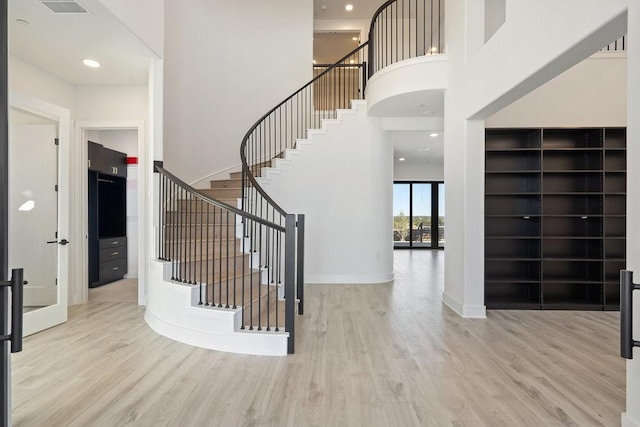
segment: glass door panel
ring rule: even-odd
[[[431,231],[432,187],[431,183],[414,183],[412,186],[412,224],[411,233],[412,247],[431,247]]]
[[[393,192],[393,237],[394,247],[410,247],[410,234],[411,229],[410,218],[411,213],[410,210],[410,184],[406,183],[394,183]]]
[[[25,125],[12,125],[10,129],[9,148],[10,167],[9,174],[9,268],[24,268],[27,284],[24,288],[24,309],[25,313],[45,307],[57,304],[57,289],[56,285],[58,248],[56,235],[57,225],[57,196],[56,192],[57,172],[56,127],[52,124],[29,124]]]

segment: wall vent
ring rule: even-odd
[[[65,0],[40,0],[40,2],[51,10],[55,13],[86,13],[88,11],[75,1]]]

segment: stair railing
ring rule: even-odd
[[[159,193],[157,253],[160,260],[171,263],[171,280],[198,287],[197,305],[229,309],[242,308],[241,329],[264,331],[289,331],[288,352],[294,353],[296,284],[296,258],[301,270],[300,256],[296,256],[296,240],[303,230],[299,230],[296,237],[296,220],[294,215],[284,215],[281,224],[251,214],[212,198],[205,193],[190,186],[165,169],[160,161],[155,163],[154,169],[159,175]],[[257,244],[244,236],[245,228],[252,229],[252,239],[260,238]],[[302,215],[299,222],[305,223]]]
[[[286,149],[295,148],[297,139],[305,138],[308,129],[319,128],[323,119],[337,118],[337,109],[350,107],[351,99],[363,99],[367,77],[366,51],[367,47],[366,43],[348,54],[335,64],[327,66],[317,66],[313,80],[288,97],[259,119],[246,134],[241,144],[240,153],[242,164],[242,202],[241,210],[249,215],[243,223],[243,236],[250,246],[248,250],[254,253],[258,252],[275,243],[273,252],[277,253],[284,249],[282,237],[268,234],[259,221],[247,219],[257,217],[280,227],[286,227],[288,217],[296,217],[288,213],[272,199],[260,185],[257,180],[262,168],[270,166],[286,155]],[[298,314],[303,314],[304,304],[304,216],[299,214],[293,225],[297,231],[297,235],[290,244],[294,245],[297,239],[296,263],[293,274],[297,275],[295,293],[298,302],[297,306]],[[281,280],[280,275],[281,271],[289,271],[287,267],[279,264],[281,257],[275,260],[277,283]],[[286,240],[288,243],[291,234],[287,234]],[[285,276],[285,288],[289,282]]]
[[[336,118],[336,109],[349,108],[352,99],[363,99],[367,78],[367,44],[366,42],[332,65],[319,65],[314,68],[314,78],[308,83],[281,102],[260,118],[249,130],[244,137],[240,149],[242,166],[243,200],[242,210],[280,225],[287,214],[264,190],[259,184],[256,178],[260,176],[262,168],[268,167],[287,154],[285,150],[295,148],[297,140],[306,138],[307,129],[320,128],[322,120]],[[254,230],[247,228],[247,237],[252,237]],[[260,239],[250,239],[257,244]]]
[[[372,18],[368,37],[369,47],[369,77],[383,68],[400,61],[420,56],[444,53],[444,27],[442,23],[444,19],[444,0],[389,0],[380,6]]]

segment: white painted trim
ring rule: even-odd
[[[463,313],[462,317],[467,318],[471,318],[486,319],[486,306],[482,305],[463,305]]]
[[[629,414],[625,412],[626,413],[622,413],[621,420],[621,427],[640,427],[640,421],[632,419],[630,415]]]
[[[459,315],[464,318],[475,318],[482,319],[486,318],[486,306],[482,305],[464,305],[451,296],[445,292],[443,292],[442,302],[451,309]]]
[[[416,65],[433,62],[448,61],[448,54],[434,54],[432,55],[424,55],[400,61],[387,66],[378,71],[369,79],[367,84],[368,88],[372,81],[373,82],[385,75],[389,73],[408,66]]]
[[[458,314],[458,315],[463,316],[463,305],[454,298],[445,292],[443,292],[442,297],[442,302],[448,307]]]
[[[390,282],[394,280],[394,272],[390,273],[370,275],[365,274],[353,275],[336,275],[310,274],[305,271],[305,283],[308,284],[381,284]]]
[[[71,160],[71,119],[69,110],[27,95],[11,91],[9,91],[9,105],[14,108],[56,121],[58,125],[59,152],[58,157],[58,183],[59,187],[58,200],[58,238],[71,240],[70,227],[72,214],[71,209],[71,187],[70,168],[63,166]],[[23,335],[29,335],[67,321],[68,295],[72,258],[69,254],[72,250],[71,245],[58,247],[58,254],[57,267],[58,275],[57,304],[28,312],[24,314],[24,330]]]
[[[271,331],[240,331],[242,309],[226,309],[198,306],[199,286],[181,284],[166,280],[170,273],[171,263],[159,261],[149,261],[148,302],[145,312],[145,321],[156,332],[173,340],[195,346],[215,350],[235,353],[272,356],[285,356],[287,352],[288,333]]]
[[[78,236],[82,236],[82,263],[76,266],[76,272],[75,277],[81,277],[81,280],[73,284],[76,297],[72,303],[76,304],[88,302],[88,223],[87,219],[88,211],[88,201],[86,195],[88,191],[88,176],[86,172],[88,161],[88,150],[85,141],[85,132],[91,130],[123,130],[130,129],[137,130],[138,142],[138,213],[139,217],[138,236],[138,263],[139,267],[138,278],[138,305],[146,305],[146,281],[144,275],[144,269],[147,259],[146,253],[147,225],[144,221],[140,221],[140,217],[146,210],[146,204],[147,178],[146,174],[147,154],[146,146],[147,134],[145,121],[77,121],[75,125],[76,155],[77,161],[75,165],[78,172],[77,176],[82,178],[78,196],[82,200],[81,211],[81,220],[75,222]]]

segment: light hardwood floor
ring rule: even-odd
[[[444,253],[440,251],[395,251],[396,281],[385,285],[307,285],[306,314],[297,320],[296,354],[288,357],[260,357],[229,354],[189,347],[157,335],[147,327],[142,318],[144,309],[129,303],[95,301],[70,308],[70,322],[27,338],[22,352],[13,356],[14,424],[18,426],[526,426],[618,426],[624,409],[625,365],[618,355],[618,312],[490,311],[487,319],[462,319],[441,304]]]

